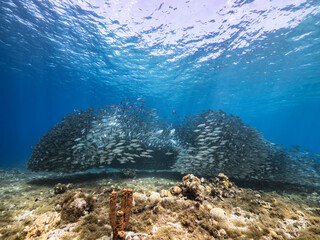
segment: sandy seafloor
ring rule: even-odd
[[[117,191],[119,196],[123,188],[132,188],[134,193],[134,204],[127,229],[127,239],[250,239],[320,239],[320,189],[310,187],[285,184],[262,182],[231,181],[222,175],[218,178],[207,179],[188,176],[182,181],[182,175],[168,172],[136,172],[135,178],[122,178],[120,172],[112,172],[102,169],[76,174],[34,173],[14,170],[0,171],[0,239],[48,239],[52,240],[63,239],[97,239],[104,240],[111,239],[112,230],[109,219],[109,200],[111,191]],[[58,185],[62,188],[69,184],[67,189],[62,189],[60,194],[55,186],[59,183],[66,185]],[[117,203],[120,207],[120,196]]]

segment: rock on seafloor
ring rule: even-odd
[[[149,198],[151,205],[154,205],[162,200],[161,199],[160,193],[156,192],[152,192]]]
[[[35,239],[44,240],[48,238],[48,232],[54,228],[60,220],[61,218],[60,214],[56,212],[46,212],[37,218],[34,223],[30,226],[26,226],[24,230],[26,233],[26,238],[24,239],[28,239],[32,240]]]
[[[223,222],[227,220],[227,215],[225,211],[223,209],[219,208],[214,208],[210,210],[210,214],[215,220],[219,222]]]
[[[126,240],[143,240],[149,235],[147,234],[141,233],[127,232],[126,236]]]

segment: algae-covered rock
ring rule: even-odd
[[[24,230],[27,234],[25,239],[32,239],[43,240],[47,239],[47,236],[48,232],[56,226],[60,220],[60,214],[56,212],[46,212],[38,217],[35,221],[32,226],[26,226]]]
[[[161,190],[160,193],[160,195],[162,198],[167,197],[171,197],[172,195],[170,191],[166,190]]]
[[[56,229],[54,228],[48,232],[46,240],[56,240],[60,239],[62,240],[75,239],[74,233],[73,232],[74,226],[75,228],[76,223],[70,223],[72,224],[63,225]]]
[[[182,178],[182,182],[178,183],[177,186],[171,187],[170,191],[173,195],[177,195],[181,194],[188,199],[197,201],[202,202],[204,199],[205,191],[205,187],[201,185],[201,182],[199,178],[191,174],[188,174]]]
[[[146,203],[148,199],[146,195],[142,193],[136,192],[134,192],[133,195],[133,197],[135,204],[144,204]]]
[[[154,205],[162,200],[161,199],[160,193],[154,192],[152,192],[149,198],[151,205]]]
[[[214,219],[215,220],[219,222],[225,222],[227,219],[227,215],[225,211],[223,209],[219,208],[214,208],[210,210],[210,213],[211,215]]]
[[[64,198],[60,201],[61,209],[61,219],[67,222],[73,222],[77,221],[80,217],[86,215],[93,210],[94,206],[94,200],[91,195],[82,193],[83,192],[72,192],[70,193],[65,195]]]
[[[207,192],[210,188],[211,190],[211,195],[215,198],[219,200],[224,200],[224,198],[226,198],[235,197],[237,192],[234,184],[230,182],[228,177],[222,173],[219,173],[219,174],[216,178],[210,179],[210,186],[209,186],[206,188]]]
[[[173,195],[179,195],[182,191],[182,189],[180,187],[176,186],[175,186],[171,188],[170,191],[172,194]]]
[[[220,173],[219,172],[218,177],[221,181],[228,181],[229,178],[225,175],[222,173]]]

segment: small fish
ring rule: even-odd
[[[176,145],[177,143],[175,140],[171,139],[170,138],[170,142]]]
[[[164,132],[162,131],[164,130],[160,130],[158,131],[154,134],[158,135]]]
[[[170,132],[170,136],[174,134],[175,133],[175,129],[172,129]]]

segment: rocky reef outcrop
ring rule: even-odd
[[[63,196],[61,200],[57,209],[61,212],[61,220],[67,223],[76,221],[82,216],[84,216],[93,211],[94,207],[94,200],[90,194],[86,194],[80,191],[72,191]]]

